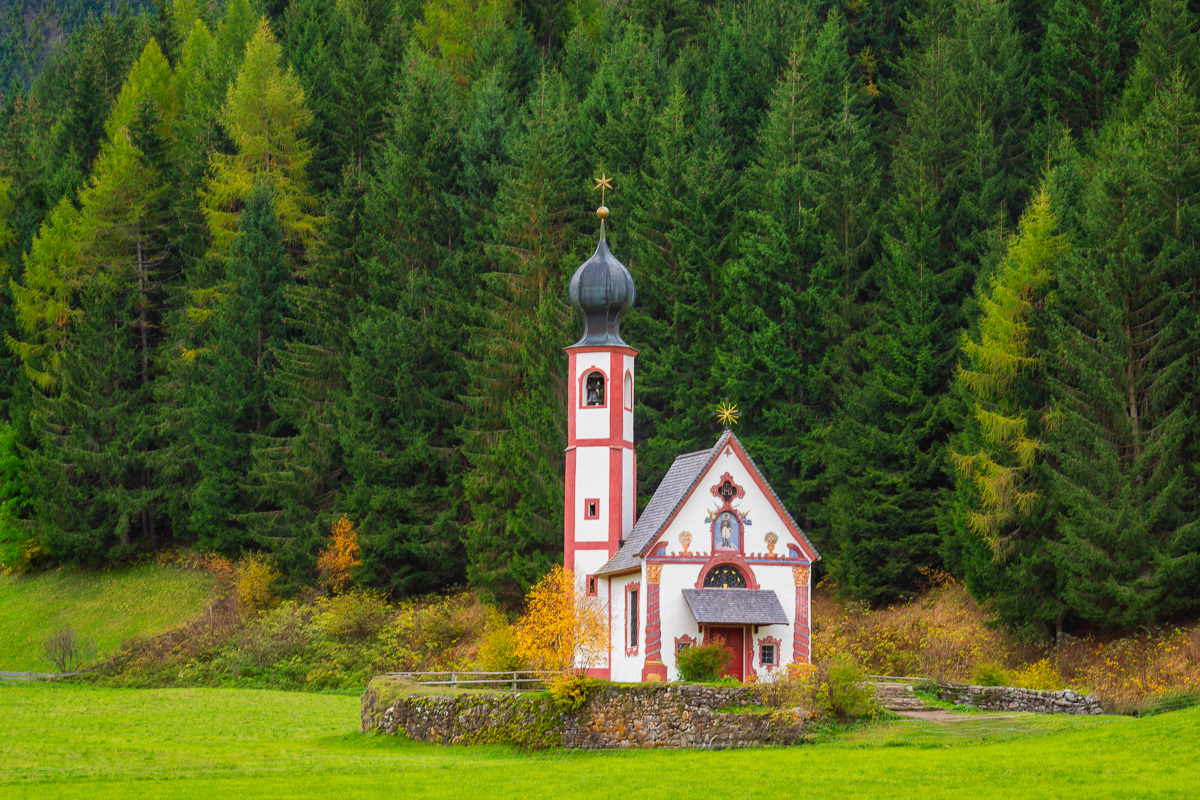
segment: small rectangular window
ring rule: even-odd
[[[590,520],[599,520],[599,499],[585,499],[585,519]]]
[[[588,575],[586,578],[587,595],[592,596],[597,595],[597,578],[593,575]]]
[[[638,645],[638,636],[639,622],[638,615],[639,611],[638,602],[638,590],[630,590],[628,594],[629,648],[636,648]]]
[[[760,664],[763,666],[772,666],[776,665],[776,646],[773,644],[763,644],[760,648]]]
[[[684,641],[685,642],[678,642],[676,646],[676,652],[678,653],[688,649],[692,643]]]

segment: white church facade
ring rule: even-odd
[[[809,661],[811,643],[810,609],[811,567],[820,557],[735,435],[726,429],[710,449],[678,456],[639,518],[636,514],[637,461],[634,440],[635,351],[620,338],[620,322],[636,300],[632,276],[607,248],[604,230],[607,208],[600,208],[601,236],[595,253],[574,273],[569,290],[570,302],[584,315],[584,336],[569,348],[568,434],[564,526],[565,566],[573,571],[581,591],[595,595],[608,612],[610,643],[607,660],[592,673],[621,682],[677,680],[675,654],[684,648],[721,640],[734,656],[728,673],[740,679],[764,675],[793,661]]]

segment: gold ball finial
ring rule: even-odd
[[[609,216],[609,209],[605,206],[601,205],[596,211],[596,215],[602,220],[606,220]]]

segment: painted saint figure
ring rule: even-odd
[[[722,518],[720,529],[721,537],[721,547],[728,548],[732,547],[732,526],[728,514],[724,514]]]

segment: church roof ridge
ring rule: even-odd
[[[594,574],[599,575],[616,574],[636,569],[658,536],[692,494],[719,454],[732,439],[745,457],[777,507],[813,554],[813,561],[819,560],[820,555],[782,502],[742,443],[731,430],[726,429],[711,448],[677,456],[628,537],[618,551]]]

